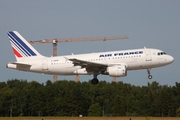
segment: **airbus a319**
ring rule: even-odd
[[[8,35],[15,57],[17,61],[8,63],[6,66],[8,68],[24,71],[31,72],[48,74],[57,75],[93,75],[93,79],[91,80],[92,84],[97,84],[99,81],[97,77],[100,74],[104,75],[108,75],[112,77],[122,77],[127,76],[127,71],[132,70],[137,70],[146,69],[148,74],[148,78],[152,80],[152,76],[149,71],[153,68],[161,67],[170,64],[175,60],[172,56],[168,55],[163,51],[158,49],[149,48],[137,49],[125,50],[113,51],[93,53],[83,54],[72,55],[52,57],[46,57],[42,55],[33,47],[16,31],[8,31]]]

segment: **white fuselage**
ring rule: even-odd
[[[7,64],[8,69],[9,68],[16,69],[24,71],[40,73],[58,75],[78,75],[76,74],[82,75],[93,74],[93,72],[89,72],[84,68],[81,66],[73,64],[73,62],[67,59],[75,58],[81,60],[90,62],[94,63],[105,64],[108,66],[118,64],[125,64],[127,70],[132,70],[147,69],[159,67],[164,66],[173,62],[174,58],[171,56],[166,54],[160,50],[156,49],[148,49],[144,48],[146,49],[137,49],[118,51],[103,52],[95,53],[83,54],[64,56],[50,57],[46,57],[30,59],[25,60],[20,62],[21,63],[29,64],[31,66],[24,66],[13,64]]]

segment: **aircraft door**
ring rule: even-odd
[[[42,70],[48,70],[48,60],[43,60],[42,63]]]
[[[150,50],[146,50],[146,61],[151,61],[152,60],[151,55],[151,51]]]

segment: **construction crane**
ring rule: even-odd
[[[113,40],[124,39],[128,39],[128,36],[124,35],[126,36],[114,36],[98,37],[91,37],[75,38],[60,38],[48,39],[33,41],[29,41],[30,44],[47,44],[51,43],[53,46],[53,56],[57,56],[57,43],[66,42],[81,42],[96,41],[102,41]],[[54,75],[53,78],[54,82],[58,81],[57,80],[57,75]],[[76,82],[80,81],[79,80],[79,75],[77,75],[76,78]],[[113,81],[116,81],[116,78],[113,78]]]

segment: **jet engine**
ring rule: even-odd
[[[127,76],[127,73],[126,66],[122,65],[124,66],[119,66],[107,67],[107,71],[106,72],[112,77],[120,77]]]

